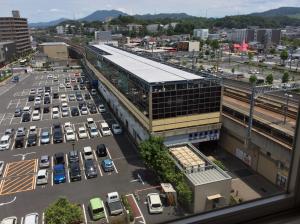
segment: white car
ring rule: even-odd
[[[61,111],[62,113],[62,117],[66,117],[69,116],[69,109],[65,107],[62,107]]]
[[[25,106],[23,109],[23,113],[31,113],[31,107],[29,106]]]
[[[103,136],[110,136],[112,134],[110,129],[107,123],[106,122],[102,122],[101,124],[100,122],[100,129]]]
[[[0,140],[0,151],[7,150],[8,150],[10,145],[11,139],[10,135],[3,135]]]
[[[66,84],[66,88],[71,88],[71,84],[69,82],[67,83]]]
[[[152,214],[162,213],[163,212],[163,208],[162,203],[160,197],[161,196],[157,193],[149,193],[147,196],[147,201],[149,213]]]
[[[41,119],[41,116],[39,111],[38,110],[34,110],[32,114],[32,121],[37,121]]]
[[[42,169],[38,171],[37,176],[36,184],[39,185],[43,185],[48,183],[48,173],[47,169]]]
[[[122,129],[120,125],[118,124],[112,124],[112,130],[114,134],[122,134]]]
[[[72,128],[67,128],[65,132],[66,140],[67,141],[75,141],[76,139],[76,135]]]
[[[66,94],[62,94],[60,97],[60,101],[63,102],[67,102],[67,99]]]
[[[48,74],[47,78],[50,79],[54,78],[53,77],[53,75],[52,74]]]
[[[4,218],[0,223],[3,224],[17,224],[18,222],[16,221],[18,221],[16,216],[9,216],[11,217]]]
[[[44,91],[44,89],[42,88],[38,88],[37,92],[40,94],[42,94]]]
[[[2,175],[4,167],[4,161],[0,161],[0,177]]]
[[[96,89],[92,89],[91,92],[92,97],[93,96],[96,95]]]
[[[40,106],[41,104],[41,98],[40,97],[36,97],[35,99],[34,106]]]
[[[89,129],[90,135],[92,137],[98,137],[99,135],[98,129],[97,129],[96,125],[91,125]]]
[[[88,160],[91,159],[92,161],[93,157],[93,152],[91,147],[89,146],[87,146],[83,148],[83,154],[84,160]]]
[[[102,113],[106,112],[105,106],[102,104],[100,104],[98,108],[100,113]]]
[[[54,119],[58,119],[60,117],[60,113],[58,108],[57,107],[53,107],[55,108],[52,108],[52,118]]]
[[[71,122],[66,122],[64,125],[64,129],[65,131],[69,128],[73,129]]]
[[[69,101],[75,101],[76,100],[76,96],[73,94],[69,94]]]
[[[35,126],[30,126],[29,129],[29,134],[32,134],[37,133],[37,127]]]
[[[88,115],[88,111],[87,107],[82,107],[81,110],[81,115]]]
[[[27,214],[24,219],[24,222],[21,224],[38,224],[39,222],[39,217],[38,213],[29,213],[31,214]]]
[[[36,93],[36,89],[31,89],[30,91],[30,95],[34,95]]]
[[[80,139],[88,138],[88,134],[86,129],[83,125],[82,127],[79,127],[78,131],[78,135]]]
[[[65,87],[63,83],[60,83],[59,86],[59,88],[64,89],[62,88],[66,88]]]

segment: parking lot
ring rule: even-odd
[[[73,71],[65,72],[53,72],[34,72],[10,89],[0,95],[2,107],[0,107],[0,138],[7,129],[13,129],[7,150],[0,151],[0,160],[4,161],[3,173],[0,177],[0,220],[9,216],[16,216],[21,220],[27,213],[36,212],[40,215],[40,223],[43,223],[44,209],[51,203],[61,196],[65,196],[70,200],[79,204],[83,210],[85,223],[91,221],[88,211],[88,200],[94,197],[100,197],[105,201],[106,193],[116,191],[123,195],[129,195],[138,190],[150,188],[157,184],[152,174],[144,166],[136,151],[136,148],[124,130],[122,134],[114,134],[114,130],[107,137],[102,129],[104,121],[111,128],[117,121],[99,94],[91,94],[89,89],[80,85]],[[81,181],[72,181],[70,175],[70,151],[79,151],[78,162],[81,173]],[[49,155],[48,180],[47,184],[37,185],[37,173],[40,169],[41,163],[40,156]],[[66,179],[60,184],[55,183],[55,177],[56,156],[59,152],[64,154],[64,168]],[[96,177],[90,179],[85,168],[84,147],[91,147],[92,151],[91,158],[95,166]],[[23,116],[15,116],[16,108],[30,107],[30,119],[24,122]],[[137,220],[141,223],[152,223],[152,217],[143,208]],[[104,144],[107,148],[106,156],[99,156],[96,151],[98,144]],[[53,124],[60,124],[62,137],[61,142],[56,142],[57,138]],[[23,135],[23,144],[19,144],[17,129],[24,126]],[[44,104],[45,94],[45,86],[50,87],[50,102]],[[97,132],[92,133],[87,122],[87,118],[92,118]],[[103,160],[111,160],[113,166],[112,170],[106,170]],[[67,103],[68,115],[64,116],[62,112],[63,103]],[[33,113],[37,109],[41,118],[33,121]],[[154,219],[162,221],[170,218],[168,216],[160,215]],[[57,118],[53,118],[53,108],[58,108],[59,113]],[[86,128],[86,134],[83,138],[79,132],[79,128]],[[31,132],[35,133],[36,137],[35,141],[29,143]],[[49,141],[44,141],[43,133],[49,132]],[[67,130],[72,130],[72,138],[68,140]],[[101,103],[105,106],[105,113],[98,108]],[[36,105],[35,101],[40,94],[41,103]],[[79,115],[72,115],[72,111],[76,107]],[[87,107],[87,113],[82,114],[81,107]],[[111,221],[107,210],[105,222]],[[30,95],[34,96],[34,100],[29,100]],[[53,79],[54,75],[57,75],[57,82]],[[64,82],[69,79],[70,86]],[[77,99],[81,93],[83,99]],[[142,177],[142,181],[138,180],[138,176]],[[76,95],[74,100],[70,95]],[[43,111],[46,106],[49,110]],[[90,111],[95,106],[96,110]],[[64,126],[70,123],[67,128]],[[58,96],[54,97],[55,92]],[[50,73],[53,77],[49,77]],[[141,206],[145,206],[142,202]]]

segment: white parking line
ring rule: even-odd
[[[13,143],[11,149],[12,150],[13,150],[15,145],[16,133],[12,139]]]
[[[99,162],[96,154],[94,150],[93,149],[93,154],[95,158],[97,165],[98,168],[101,176],[103,176],[100,165],[99,166]]]
[[[5,114],[3,114],[2,119],[1,117],[0,124],[1,124],[5,116]]]
[[[66,167],[67,176],[68,182],[69,184],[70,182],[69,169],[68,161],[68,157],[66,153],[65,155]]]
[[[108,223],[109,223],[106,209],[106,206],[104,206],[104,212],[107,224]],[[103,201],[103,203],[104,203],[104,202]]]
[[[82,154],[83,153],[79,152],[80,156],[80,159],[79,157],[82,167],[82,172],[83,170],[85,180],[87,180],[86,174],[85,173],[83,161]]]
[[[50,127],[50,133],[51,143],[52,145],[54,141],[53,138],[52,131],[52,127]]]
[[[54,179],[53,174],[54,170],[53,169],[54,165],[53,156],[51,156],[51,171],[52,169],[51,178],[51,186],[53,186],[53,177]]]
[[[41,144],[41,128],[38,128],[38,137],[39,141],[38,142],[38,146],[42,145]]]
[[[84,223],[87,224],[87,218],[84,204],[82,204],[83,213],[84,217]]]
[[[114,167],[115,172],[118,173],[118,171],[114,163],[114,161],[112,161],[112,163]],[[109,150],[107,147],[107,152],[110,159],[112,160],[112,158],[110,154]]]
[[[23,223],[23,219],[25,218],[21,217],[21,222],[19,223]]]
[[[44,211],[42,214],[42,224],[44,224],[44,219],[45,221],[44,215]]]

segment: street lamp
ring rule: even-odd
[[[286,100],[286,104],[284,110],[285,108],[284,113],[284,122],[283,122],[285,126],[286,122],[287,115],[288,109],[289,99],[293,97],[293,95],[286,93],[285,92]]]

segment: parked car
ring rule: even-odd
[[[61,111],[62,113],[62,117],[66,117],[69,116],[69,108],[67,107],[62,107]]]
[[[90,113],[93,114],[97,113],[97,110],[95,105],[94,105],[92,106],[90,107],[92,108],[89,108]]]
[[[32,121],[37,121],[41,119],[41,116],[39,111],[38,110],[34,110],[32,114]]]
[[[23,224],[38,224],[39,222],[39,217],[38,213],[32,213],[28,214],[25,216]]]
[[[89,138],[88,137],[88,133],[85,127],[86,126],[82,126],[78,128],[78,135],[79,139]]]
[[[24,146],[24,138],[25,140],[24,136],[17,136],[15,140],[15,147],[18,148],[23,148]]]
[[[97,177],[97,172],[96,167],[93,160],[91,159],[87,159],[89,160],[85,160],[84,164],[86,177],[89,178],[93,178]]]
[[[44,99],[44,104],[50,104],[51,102],[51,100],[49,96],[45,96]]]
[[[76,100],[79,101],[83,101],[83,98],[81,93],[77,94],[76,95]]]
[[[58,99],[59,97],[59,93],[55,92],[54,94],[53,92],[53,99]]]
[[[3,135],[0,140],[0,151],[7,150],[8,150],[11,142],[11,136],[9,135]]]
[[[74,116],[79,116],[79,111],[77,107],[72,107],[71,110],[71,115]]]
[[[101,103],[98,107],[100,113],[105,113],[106,111],[106,109],[104,105],[102,104]]]
[[[99,136],[99,132],[95,124],[93,125],[89,128],[89,133],[92,138],[97,137]]]
[[[92,89],[91,91],[91,95],[94,96],[97,94],[96,89]]]
[[[81,108],[81,115],[88,115],[88,111],[87,106],[86,108],[85,106]]]
[[[44,106],[43,111],[44,115],[45,114],[50,112],[49,106]]]
[[[40,97],[36,97],[34,102],[34,106],[40,106],[41,104],[41,98]]]
[[[61,94],[60,97],[60,101],[63,102],[67,102],[66,94]]]
[[[101,164],[102,167],[105,172],[110,172],[114,171],[113,161],[110,159],[106,159],[102,161]]]
[[[5,130],[4,135],[8,135],[12,138],[14,134],[14,129],[13,128],[9,128]]]
[[[70,171],[69,169],[70,179],[72,181],[80,181],[81,179],[81,171],[80,166],[78,161],[76,162],[74,162],[70,163]]]
[[[53,172],[54,183],[57,184],[62,183],[66,181],[66,177],[65,168],[64,164],[59,164],[54,166],[53,170],[54,174]]]
[[[149,193],[147,196],[147,202],[149,213],[152,214],[162,213],[163,212],[163,208],[162,203],[160,197],[161,196],[157,193]]]
[[[113,134],[122,134],[123,131],[120,125],[118,124],[112,124],[112,128]]]
[[[25,136],[25,134],[26,128],[24,127],[19,127],[16,132],[16,136],[18,137],[21,136]]]
[[[69,163],[78,162],[79,162],[79,152],[76,150],[72,150],[70,151],[69,151],[68,155],[68,159]]]
[[[98,198],[93,198],[89,200],[88,208],[90,213],[92,217],[92,220],[95,221],[105,218],[104,204],[100,197],[96,197]]]
[[[31,102],[35,100],[35,96],[33,95],[29,95],[28,98],[28,102]]]
[[[73,91],[74,89],[75,91],[79,89],[77,85],[74,85],[73,87]]]
[[[50,142],[50,134],[48,130],[49,129],[42,129],[41,131],[41,135],[40,140],[41,144],[49,144]]]
[[[35,146],[37,143],[37,134],[36,133],[32,133],[28,135],[27,144],[27,146]]]
[[[31,116],[30,113],[26,112],[27,113],[23,113],[22,118],[22,122],[29,122],[31,120]]]
[[[14,113],[14,117],[21,117],[22,115],[22,109],[20,108],[16,108],[15,112]]]
[[[36,90],[37,89],[34,88],[30,89],[30,90],[29,94],[32,95],[36,94]]]
[[[54,162],[56,165],[61,164],[65,164],[65,160],[64,153],[58,152],[60,153],[55,153],[54,158]]]
[[[53,107],[55,108],[52,108],[52,118],[54,119],[58,119],[60,117],[60,113],[58,108],[57,107]]]
[[[50,165],[50,157],[47,155],[42,155],[40,159],[39,167],[42,168],[48,168]]]
[[[89,146],[87,146],[83,148],[83,156],[84,160],[88,160],[91,159],[92,161],[93,157],[93,152],[91,147]]]
[[[122,203],[119,195],[118,192],[111,192],[107,194],[107,205],[110,215],[117,215],[123,213],[123,205]]]
[[[107,155],[107,148],[105,144],[99,144],[98,146],[97,144],[96,153],[98,157],[106,157]]]
[[[67,128],[65,131],[66,142],[67,141],[75,141],[76,139],[76,135],[73,129],[71,128]]]
[[[110,136],[111,135],[111,131],[107,123],[106,122],[102,122],[101,124],[100,122],[100,129],[103,136]]]
[[[73,94],[69,94],[69,98],[68,96],[69,100],[70,101],[75,101],[76,99],[75,95]]]
[[[47,169],[42,169],[38,171],[37,176],[36,184],[39,185],[43,185],[48,183],[48,173]]]
[[[22,112],[25,113],[31,113],[32,110],[30,106],[25,106],[24,108],[23,106]]]
[[[10,217],[4,218],[0,223],[1,224],[18,224],[18,222],[16,221],[18,221],[16,216],[12,216]]]
[[[90,100],[91,99],[90,94],[86,93],[84,96],[85,100]]]

